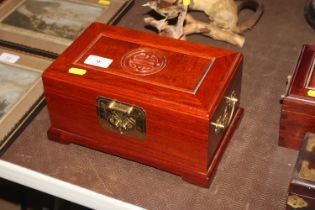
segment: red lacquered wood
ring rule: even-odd
[[[299,60],[292,79],[291,87],[290,87],[288,96],[295,97],[299,98],[306,97],[306,100],[314,101],[307,95],[307,91],[313,86],[311,85],[307,85],[307,81],[311,78],[313,77],[314,72],[312,72],[315,56],[315,45],[305,45],[302,50]],[[314,81],[309,80],[312,84]]]
[[[309,45],[305,45],[302,50],[300,57],[289,88],[288,95],[284,98],[283,103],[281,110],[280,124],[279,137],[279,145],[285,147],[294,149],[299,150],[302,144],[304,136],[306,132],[315,132],[315,98],[308,95],[308,91],[312,90],[314,88],[315,80],[314,81],[315,75],[314,69],[315,53],[315,46]]]
[[[233,114],[233,126],[219,133],[215,133],[211,122],[215,122],[225,109],[226,101],[225,97],[230,96],[233,90],[240,99],[242,68],[242,57],[240,53],[158,36],[141,32],[95,23],[90,26],[43,74],[43,80],[48,109],[51,122],[51,127],[48,132],[48,137],[53,140],[68,143],[75,143],[137,161],[177,174],[194,183],[204,186],[209,186],[210,179],[226,144],[240,116],[239,100],[235,105],[238,112]],[[101,96],[144,108],[146,115],[146,126],[147,132],[145,140],[139,140],[105,130],[99,125],[96,104],[96,99]],[[134,74],[123,68],[125,55],[140,48],[145,50],[146,54],[135,59],[146,59],[145,64],[154,62],[162,58],[166,60],[164,68],[151,74],[143,75]],[[113,63],[107,68],[101,68],[85,64],[85,60],[90,54],[112,59]],[[87,73],[81,76],[67,73],[70,67],[85,69]],[[156,53],[151,57],[151,51]]]
[[[236,129],[239,124],[240,119],[241,120],[244,110],[243,108],[239,108],[236,112],[235,116],[232,121],[231,124],[228,129],[221,141],[219,146],[214,155],[209,166],[207,174],[200,176],[196,177],[195,175],[187,175],[183,176],[183,179],[188,182],[204,187],[209,187],[214,176],[217,168],[222,157],[227,146],[230,141],[235,129]]]
[[[214,155],[213,159],[211,160],[210,165],[206,173],[196,173],[193,171],[189,171],[184,168],[178,167],[174,164],[171,168],[168,164],[164,164],[160,162],[149,160],[146,158],[140,158],[136,155],[133,155],[125,152],[127,150],[117,151],[110,147],[106,148],[106,152],[116,155],[145,164],[173,173],[182,177],[182,179],[192,184],[207,188],[210,184],[215,174],[215,172],[227,146],[232,136],[234,131],[238,125],[240,121],[244,111],[242,108],[238,108],[233,119],[222,140]],[[59,142],[67,144],[71,142],[83,145],[97,150],[104,151],[98,144],[93,144],[94,141],[75,134],[64,131],[57,128],[52,127],[47,131],[49,139]]]

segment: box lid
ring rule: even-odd
[[[296,67],[288,93],[288,97],[292,99],[292,97],[306,100],[305,102],[315,103],[315,45],[305,45],[302,50],[299,60]]]
[[[185,41],[177,40],[146,33],[98,23],[93,23],[45,72],[44,77],[50,77],[87,88],[95,88],[99,91],[103,90],[113,97],[132,98],[131,100],[151,103],[157,101],[164,103],[175,110],[187,108],[196,112],[208,113],[211,108],[217,106],[241,62],[242,58],[240,53]],[[70,74],[68,69],[83,71],[83,75]]]

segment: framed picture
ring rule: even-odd
[[[34,114],[43,103],[44,99],[43,94],[43,88],[41,78],[42,73],[49,65],[53,61],[49,59],[41,57],[35,57],[29,54],[24,53],[3,48],[0,47],[0,126],[1,130],[0,135],[0,155],[14,138],[16,135],[25,124]]]
[[[52,52],[58,55],[78,37],[91,23],[96,21],[104,23],[111,24],[131,5],[132,1],[130,0],[111,0],[109,5],[100,3],[104,1],[94,0],[4,0],[0,7],[0,40],[39,50]]]

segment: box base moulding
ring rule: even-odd
[[[119,156],[127,159],[132,160],[151,166],[167,171],[182,177],[182,179],[190,183],[203,187],[208,188],[214,176],[217,167],[223,155],[224,151],[232,136],[234,131],[237,127],[242,116],[244,111],[243,108],[238,108],[232,121],[215,153],[211,162],[209,165],[207,173],[202,173],[198,171],[192,171],[185,168],[176,166],[173,163],[161,162],[157,160],[142,157],[140,153],[138,157],[137,154],[126,153],[115,148],[105,145],[101,149],[99,146],[94,140],[80,136],[74,133],[67,132],[57,128],[52,127],[48,130],[47,134],[49,139],[55,141],[66,144],[74,143],[79,144],[83,146],[87,146],[101,151]]]
[[[280,146],[296,150],[300,149],[303,142],[304,137],[307,132],[315,132],[315,118],[314,116],[300,113],[294,112],[289,111],[289,108],[285,107],[283,107],[281,113],[280,123],[279,140],[279,146]]]

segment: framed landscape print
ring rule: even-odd
[[[12,43],[31,48],[30,49],[46,51],[54,53],[58,55],[78,37],[91,23],[96,21],[104,23],[111,24],[131,5],[132,1],[130,0],[111,0],[109,5],[100,3],[98,3],[103,1],[95,0],[4,0],[2,4],[0,4],[0,40]]]
[[[1,130],[0,135],[0,155],[14,138],[16,134],[35,113],[44,101],[41,77],[43,71],[53,61],[46,58],[39,57],[35,57],[29,54],[25,54],[20,52],[11,50],[4,48],[0,48],[0,126]]]

